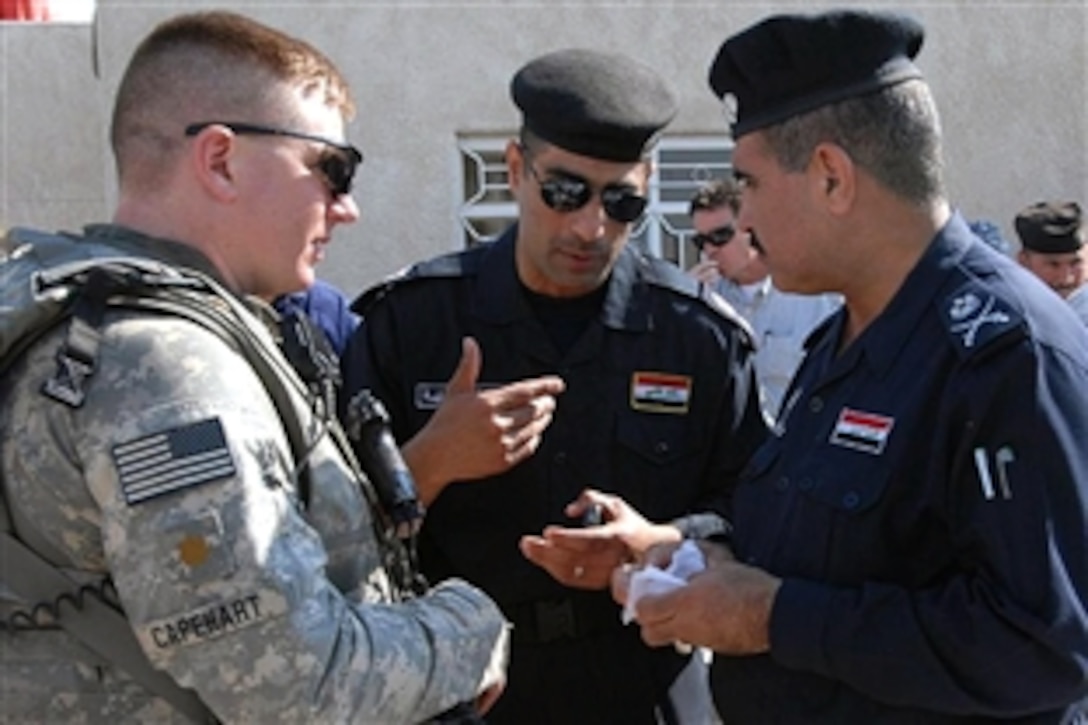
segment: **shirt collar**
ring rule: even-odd
[[[857,353],[863,354],[877,372],[882,375],[892,367],[913,335],[916,328],[939,295],[950,272],[963,258],[971,242],[972,234],[958,211],[952,215],[947,223],[938,232],[914,267],[906,277],[888,305],[856,341]],[[835,328],[841,332],[841,324]]]
[[[118,225],[117,224],[91,224],[84,227],[84,234],[86,238],[101,242],[133,255],[150,258],[175,267],[191,269],[209,276],[221,284],[227,286],[213,263],[202,253],[190,245],[168,239],[152,237],[130,228]]]
[[[515,252],[517,229],[516,224],[507,229],[489,248],[481,260],[473,305],[474,316],[499,325],[533,317],[522,292],[516,269]],[[644,330],[650,328],[651,318],[648,291],[642,277],[642,267],[648,262],[628,243],[621,252],[607,282],[608,288],[599,319],[605,325],[613,329]]]

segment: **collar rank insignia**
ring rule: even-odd
[[[688,413],[693,378],[686,376],[656,372],[638,371],[632,374],[630,396],[630,402],[632,409],[648,412],[679,414]]]

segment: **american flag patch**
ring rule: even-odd
[[[688,412],[692,383],[691,377],[671,374],[652,372],[636,372],[632,374],[630,397],[630,404],[633,409],[652,412],[683,414]]]
[[[830,443],[877,455],[882,453],[894,424],[894,418],[847,408],[843,408],[830,438]]]
[[[127,503],[131,505],[175,491],[233,475],[236,470],[227,445],[221,422],[216,418],[202,421],[114,446],[112,453],[119,475],[122,492]]]

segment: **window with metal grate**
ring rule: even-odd
[[[646,213],[632,228],[631,241],[653,255],[669,259],[686,269],[697,261],[697,252],[689,240],[692,231],[688,211],[689,201],[698,188],[711,179],[723,178],[731,172],[732,142],[722,134],[702,136],[666,136],[661,138],[651,152],[654,169],[648,191],[650,201]],[[466,247],[493,240],[517,218],[517,207],[511,195],[503,153],[509,136],[463,135],[458,141],[462,175],[463,202],[458,214]]]

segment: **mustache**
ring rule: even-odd
[[[753,230],[749,230],[750,244],[755,250],[761,254],[765,254],[765,250],[763,246]]]

